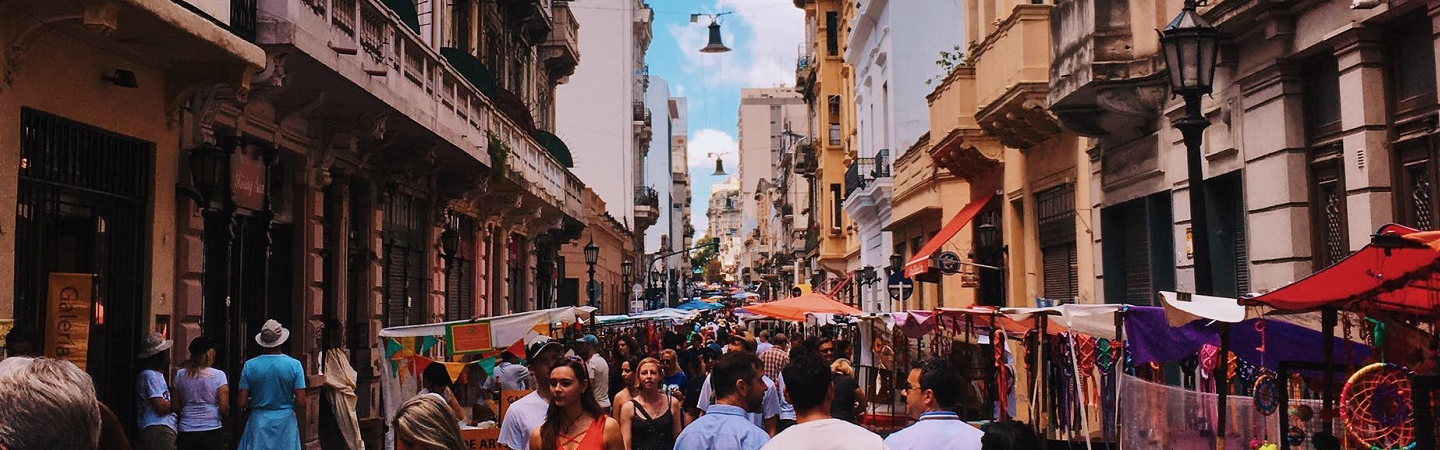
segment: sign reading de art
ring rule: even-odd
[[[479,353],[493,348],[490,322],[477,322],[473,323],[454,324],[447,326],[447,341],[450,346],[450,353],[456,355]]]
[[[50,273],[49,278],[47,321],[45,343],[45,356],[67,360],[77,365],[82,370],[86,369],[94,278],[93,274],[75,273]]]
[[[498,428],[487,429],[471,428],[466,428],[461,430],[461,437],[468,450],[478,450],[501,449],[502,447],[498,442],[500,431]]]

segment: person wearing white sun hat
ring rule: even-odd
[[[150,333],[142,340],[138,356],[142,370],[137,380],[138,426],[139,430],[135,448],[143,450],[174,450],[176,446],[177,417],[171,403],[171,393],[164,373],[168,367],[168,351],[174,343],[170,340],[166,340],[160,333]]]
[[[241,409],[251,408],[251,413],[240,442],[239,450],[297,450],[301,448],[297,418],[294,408],[305,408],[305,377],[301,362],[282,353],[281,347],[289,338],[291,332],[274,319],[266,321],[255,338],[256,343],[263,349],[263,353],[247,361],[242,369],[239,387]]]

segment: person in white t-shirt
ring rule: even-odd
[[[528,450],[531,432],[543,425],[547,417],[550,400],[550,388],[539,388],[511,404],[507,409],[501,425],[498,443],[511,450]],[[530,371],[535,380],[532,386],[549,386],[549,377],[551,366],[561,355],[564,349],[562,345],[547,336],[537,335],[527,342],[527,360]]]
[[[794,449],[817,450],[889,450],[880,436],[854,424],[830,416],[831,403],[834,396],[834,385],[830,382],[831,376],[830,366],[816,355],[804,353],[792,359],[781,374],[786,381],[784,396],[795,406],[797,423],[772,438],[761,450],[785,450]]]
[[[574,349],[577,355],[587,367],[593,388],[593,394],[600,406],[607,411],[611,409],[611,400],[609,396],[609,376],[610,368],[608,362],[597,352],[598,338],[592,334],[588,334],[574,341]]]

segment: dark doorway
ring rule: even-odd
[[[100,400],[112,408],[128,428],[135,426],[134,385],[138,370],[134,355],[143,330],[143,311],[148,309],[143,299],[145,268],[148,264],[147,213],[152,186],[154,144],[27,108],[22,109],[15,251],[14,317],[19,322],[34,324],[45,333],[48,283],[51,273],[90,273],[95,275],[86,369],[92,376]]]

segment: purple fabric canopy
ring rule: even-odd
[[[1181,327],[1170,328],[1161,307],[1132,307],[1124,314],[1125,336],[1134,364],[1175,361],[1197,354],[1203,344],[1219,345],[1219,325],[1207,320],[1198,320]],[[1322,333],[1308,328],[1274,320],[1250,319],[1231,325],[1230,350],[1246,362],[1277,370],[1281,361],[1301,361],[1323,363],[1325,359]],[[1347,341],[1337,337],[1335,341],[1334,362],[1339,364],[1359,365],[1371,357],[1371,349],[1365,345]],[[1264,345],[1265,353],[1258,349],[1262,344],[1261,334],[1255,329],[1258,321],[1265,321]]]

